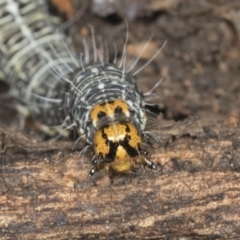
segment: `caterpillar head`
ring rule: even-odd
[[[89,174],[92,175],[96,172],[96,170],[102,167],[109,169],[110,168],[117,172],[125,172],[131,169],[134,163],[137,162],[145,163],[146,164],[153,169],[156,167],[150,161],[142,156],[149,154],[140,148],[142,141],[141,137],[136,127],[132,123],[128,122],[117,122],[103,127],[98,130],[95,135],[94,140],[94,145],[95,157],[92,162],[93,166]]]

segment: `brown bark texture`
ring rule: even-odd
[[[202,118],[196,118],[180,123],[168,123],[160,130],[162,138],[168,142],[168,147],[155,149],[151,159],[157,164],[156,172],[141,168],[125,175],[110,177],[103,169],[92,179],[88,177],[90,166],[89,157],[79,157],[77,152],[71,151],[71,143],[61,142],[50,143],[34,141],[19,133],[14,133],[1,129],[1,164],[0,201],[1,207],[0,224],[1,230],[0,235],[2,239],[63,239],[157,239],[171,237],[184,237],[188,239],[199,239],[204,237],[212,239],[225,238],[237,238],[240,234],[240,182],[240,151],[239,128],[232,128],[222,123],[214,123],[206,121]]]
[[[140,58],[136,70],[145,64],[161,46],[164,41],[168,41],[167,45],[161,53],[137,75],[137,83],[144,92],[148,92],[161,77],[165,78],[153,93],[158,97],[152,100],[158,105],[150,109],[156,112],[158,116],[151,116],[148,129],[159,137],[161,141],[159,145],[149,149],[151,153],[151,159],[157,166],[156,172],[140,166],[125,174],[114,174],[101,170],[92,179],[88,175],[91,165],[91,152],[79,155],[82,146],[77,145],[73,149],[74,140],[42,141],[37,131],[28,131],[32,124],[27,124],[27,131],[16,131],[19,120],[16,114],[9,107],[12,103],[0,104],[0,239],[183,239],[240,239],[240,129],[239,125],[240,111],[240,48],[239,44],[240,34],[240,0],[204,1],[178,0],[164,1],[145,1],[116,1],[118,5],[109,17],[96,16],[96,12],[89,5],[80,20],[71,24],[69,32],[77,49],[82,47],[78,44],[80,37],[85,37],[87,42],[91,43],[91,32],[88,23],[94,27],[97,41],[106,37],[111,58],[115,55],[110,43],[114,42],[117,46],[120,55],[126,36],[126,22],[122,19],[127,18],[129,23],[129,37],[127,47],[127,62],[134,58],[144,42],[155,32],[154,37],[150,39],[147,50]],[[135,14],[129,17],[129,12],[135,5]],[[79,6],[81,1],[70,1]]]

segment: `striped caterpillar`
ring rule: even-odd
[[[69,131],[77,130],[81,138],[85,138],[87,145],[95,151],[90,172],[91,177],[100,168],[112,169],[117,172],[125,172],[131,169],[135,163],[140,163],[154,169],[155,165],[147,158],[148,152],[142,148],[143,141],[148,140],[149,136],[145,129],[147,119],[146,114],[144,96],[137,86],[130,70],[126,68],[126,41],[121,62],[119,67],[112,63],[104,62],[98,52],[93,39],[94,61],[90,63],[88,54],[78,62],[76,53],[69,50],[69,40],[60,30],[56,34],[57,23],[48,13],[44,0],[0,0],[0,66],[6,81],[10,86],[10,93],[18,102],[17,106],[20,112],[25,115],[31,114],[40,129],[52,137],[56,132],[66,136]],[[153,57],[150,61],[161,51],[162,47]]]

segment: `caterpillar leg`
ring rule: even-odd
[[[89,176],[92,177],[97,171],[96,167],[92,167],[89,173]]]
[[[111,161],[104,159],[103,159],[102,155],[97,156],[95,155],[92,160],[92,167],[89,173],[89,176],[92,177],[99,169],[101,164],[108,163],[112,162],[112,159]]]
[[[148,166],[151,170],[156,170],[156,165],[152,162],[146,158],[141,159],[143,160],[144,164]]]
[[[91,163],[92,167],[90,171],[89,174],[90,178],[91,177],[96,173],[97,169],[98,157],[95,155],[92,160],[92,165]]]
[[[144,165],[148,166],[151,170],[156,170],[156,165],[145,157],[142,156],[149,156],[149,152],[143,149],[140,149],[140,153],[141,159],[144,164]]]

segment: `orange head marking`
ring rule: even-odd
[[[94,147],[95,153],[98,158],[101,158],[100,161],[104,166],[104,167],[111,168],[118,172],[124,172],[130,170],[133,164],[133,158],[140,156],[139,150],[140,152],[140,145],[142,141],[137,129],[132,123],[119,122],[109,125],[103,127],[96,132],[94,139]]]
[[[119,115],[124,115],[125,117],[129,117],[130,115],[130,111],[128,105],[123,100],[119,99],[114,99],[116,100],[101,103],[94,106],[90,114],[90,119],[91,119],[94,126],[95,128],[97,124],[97,123],[102,120],[102,119],[107,118],[111,121],[110,122],[114,121]]]

